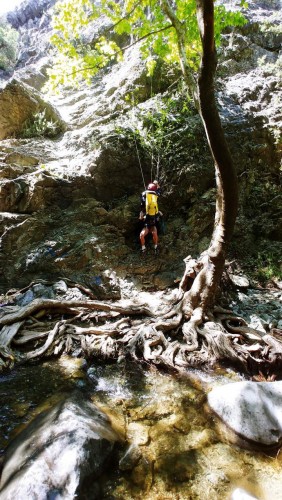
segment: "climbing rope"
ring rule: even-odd
[[[146,189],[146,185],[141,161],[139,151],[135,134],[133,134],[134,141],[138,160],[139,167],[143,181],[144,189]],[[150,178],[150,182],[153,182],[153,176],[154,164],[155,160],[154,151],[152,147],[151,152],[151,161]],[[160,160],[158,156],[156,163],[156,174],[154,178],[159,179]],[[136,106],[135,105],[135,100],[134,91],[132,91],[133,116],[136,117],[135,110]],[[150,80],[150,89],[151,99],[153,95],[153,76],[151,73]],[[150,48],[150,55],[151,53],[151,46]]]
[[[150,175],[151,173],[150,179],[152,183],[153,180],[153,175],[154,157],[154,151],[155,150],[151,149],[151,170]],[[153,92],[153,78],[151,73],[150,78],[150,97],[152,100]],[[151,44],[149,49],[150,55],[150,57],[152,53]],[[150,2],[150,11],[151,9],[151,0]],[[158,180],[158,177],[157,178]]]
[[[140,157],[137,143],[135,135],[135,133],[133,133],[134,142],[136,150],[138,161],[139,166],[143,182],[144,188],[145,189],[146,189],[146,185],[144,175],[141,161]],[[132,91],[132,98],[133,110],[133,114],[134,118],[136,118],[135,111],[135,100],[134,91]]]
[[[134,134],[134,139],[136,150],[137,156],[142,177],[144,186],[144,189],[146,189],[146,185],[144,177],[144,175],[141,162],[139,153],[137,143],[135,136]]]

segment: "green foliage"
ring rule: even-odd
[[[255,265],[254,276],[257,280],[263,284],[270,280],[275,279],[282,280],[282,265],[281,258],[279,262],[279,257],[276,252],[270,249],[259,252]]]
[[[16,62],[18,34],[16,30],[11,27],[7,22],[0,21],[0,69],[9,70],[13,68]]]
[[[159,180],[165,180],[161,178],[165,173],[166,169],[171,166],[176,155],[175,146],[177,140],[182,137],[183,128],[188,128],[187,120],[194,112],[193,107],[182,90],[180,90],[167,97],[161,101],[156,101],[153,111],[148,111],[142,118],[143,122],[141,130],[136,129],[136,134],[139,138],[140,146],[146,151],[147,155],[151,160],[152,168]]]
[[[281,242],[271,242],[268,240],[256,240],[256,247],[248,246],[248,251],[246,256],[241,259],[247,272],[252,278],[263,286],[272,280],[281,280],[282,278]]]
[[[164,8],[159,0],[125,0],[118,2],[111,0],[101,0],[98,7],[89,0],[64,0],[56,4],[51,42],[55,50],[55,58],[53,67],[49,72],[50,79],[48,85],[45,89],[58,92],[59,86],[77,85],[83,80],[90,82],[93,75],[111,61],[121,59],[123,51],[112,38],[112,34],[131,36],[131,43],[140,42],[140,49],[147,63],[148,73],[152,74],[156,64],[156,58],[160,58],[168,64],[180,63],[177,34],[166,14]],[[196,0],[177,0],[174,4],[174,13],[181,25],[185,42],[185,55],[192,72],[198,69],[201,53],[201,45],[196,15]],[[223,5],[215,6],[215,39],[218,44],[220,40],[220,34],[226,26],[244,24],[245,20],[240,11],[228,11]],[[109,28],[105,28],[103,36],[99,36],[91,43],[86,43],[83,34],[86,27],[93,23],[99,24],[102,19],[107,22]]]
[[[90,82],[92,77],[111,60],[113,56],[119,48],[114,42],[108,40],[101,35],[94,45],[89,44],[84,42],[83,35],[83,29],[90,23],[99,17],[102,11],[97,12],[96,7],[92,4],[90,0],[64,0],[56,4],[52,25],[53,31],[50,40],[55,49],[54,63],[52,69],[48,70],[49,78],[49,82],[45,85],[44,91],[59,92],[59,86],[77,86],[82,81]]]
[[[263,234],[265,237],[274,238],[281,226],[281,220],[282,200],[281,187],[278,180],[267,171],[254,171],[248,171],[248,183],[244,195],[247,201],[244,210],[245,215],[252,221],[252,231],[255,236],[258,237]]]
[[[208,147],[204,138],[204,131],[196,112],[192,100],[187,99],[187,92],[182,84],[175,91],[163,96],[158,95],[151,99],[150,108],[145,105],[134,106],[127,116],[126,127],[120,126],[116,127],[115,131],[121,141],[126,141],[126,147],[137,148],[142,159],[142,163],[151,173],[152,178],[157,177],[166,190],[166,194],[185,176],[188,180],[188,184],[193,176],[197,179],[198,169],[203,173],[203,168],[210,169]],[[126,100],[130,100],[129,94]]]
[[[215,7],[215,23],[214,27],[215,39],[217,45],[221,44],[220,43],[220,36],[224,29],[230,26],[243,26],[247,21],[240,11],[227,10],[225,6],[220,5]],[[247,7],[246,2],[241,2],[242,6]]]
[[[24,123],[23,128],[21,133],[21,137],[27,138],[36,137],[47,137],[52,138],[57,136],[60,131],[60,126],[58,122],[52,120],[47,118],[46,113],[46,108],[42,111],[35,112],[34,115]]]

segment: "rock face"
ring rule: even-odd
[[[9,272],[14,273],[13,266],[14,259],[16,258],[18,267],[25,277],[23,281],[20,276],[18,282],[23,286],[26,279],[31,280],[34,275],[41,278],[54,279],[58,274],[69,277],[76,281],[82,280],[90,286],[99,297],[105,297],[105,290],[109,291],[108,296],[114,297],[116,293],[115,279],[112,280],[113,269],[119,270],[119,275],[125,275],[128,271],[129,262],[126,258],[128,251],[123,232],[117,229],[114,217],[95,200],[88,198],[72,204],[69,208],[62,211],[60,207],[54,205],[44,213],[40,212],[32,219],[25,217],[21,225],[15,226],[6,229],[2,239],[3,249],[6,256],[10,251],[10,259],[6,259],[5,274],[9,280]],[[68,193],[71,197],[72,186],[70,184]],[[136,262],[136,271],[141,264]],[[64,201],[58,197],[56,203]],[[55,192],[50,189],[50,195]]]
[[[23,131],[23,127],[27,120],[33,120],[36,114],[41,113],[45,113],[45,119],[56,124],[57,135],[64,129],[62,120],[58,112],[51,104],[46,102],[36,91],[25,84],[24,84],[14,79],[8,83],[4,89],[0,91],[0,105],[1,109],[0,126],[0,140],[10,137],[19,136]]]
[[[212,229],[215,203],[214,170],[201,122],[192,106],[183,114],[183,105],[187,106],[186,95],[170,86],[180,77],[174,72],[169,72],[160,65],[153,79],[147,77],[147,70],[136,46],[125,52],[124,61],[103,70],[94,79],[89,87],[83,85],[77,90],[68,89],[49,101],[39,92],[46,79],[46,69],[49,63],[48,39],[53,1],[35,0],[23,3],[22,7],[9,15],[9,20],[20,32],[20,54],[14,77],[0,93],[0,167],[1,255],[0,282],[2,291],[12,286],[23,286],[36,277],[47,278],[64,276],[89,283],[113,272],[122,279],[134,280],[147,288],[174,286],[174,281],[180,277],[184,267],[182,261],[189,253],[195,255],[207,248]],[[273,253],[282,236],[278,220],[278,198],[279,155],[276,139],[279,129],[278,79],[279,45],[275,31],[279,16],[278,2],[264,3],[257,0],[249,2],[248,24],[240,29],[225,33],[219,56],[217,88],[219,108],[240,180],[241,208],[235,233],[233,252],[236,256],[257,255],[259,247],[270,237]],[[146,262],[140,262],[138,232],[139,193],[144,189],[142,173],[146,184],[157,171],[152,165],[156,157],[160,163],[159,176],[163,187],[159,207],[165,213],[166,233],[161,235],[162,252],[157,260],[149,257]],[[10,138],[21,134],[23,124],[37,113],[45,110],[48,119],[58,122],[61,134],[55,137]],[[147,139],[144,128],[150,116],[157,120],[165,109],[168,114],[165,135],[158,151],[145,147],[140,138]],[[127,98],[134,92],[138,104],[134,109]],[[267,24],[270,15],[273,20],[271,30]]]
[[[16,29],[24,25],[33,20],[42,18],[46,10],[56,3],[56,0],[26,0],[21,3],[20,7],[11,12],[7,15],[7,19],[10,24]]]
[[[120,440],[120,436],[114,431],[108,417],[79,393],[69,397],[50,410],[44,411],[31,422],[25,430],[21,432],[9,446],[4,459],[0,493],[1,499],[6,500],[14,498],[35,498],[39,499],[56,497],[72,499],[79,497],[85,493],[84,488],[87,479],[92,478],[87,485],[87,498],[99,499],[99,485],[97,480],[104,468],[106,462],[110,457],[116,442]]]
[[[208,402],[213,411],[224,421],[224,423],[245,439],[264,445],[273,447],[281,445],[282,437],[282,382],[237,382],[232,384],[228,384],[214,389],[208,394]]]

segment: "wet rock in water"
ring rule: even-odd
[[[231,500],[257,500],[257,497],[254,496],[247,492],[241,488],[235,488],[237,489],[233,491],[231,498]]]
[[[128,426],[128,438],[134,441],[135,444],[140,446],[145,445],[148,443],[149,439],[149,430],[147,426],[139,422],[131,422]]]
[[[125,453],[121,458],[119,462],[119,466],[120,470],[125,471],[132,470],[137,464],[141,458],[142,455],[140,450],[138,446],[137,445],[133,443],[128,448]]]
[[[215,388],[208,395],[208,402],[213,411],[232,429],[239,435],[244,438],[263,445],[270,446],[278,446],[282,440],[282,382],[249,382],[238,382]]]
[[[14,439],[8,447],[4,459],[0,487],[0,494],[1,500],[34,498],[38,499],[55,498],[76,498],[83,494],[86,482],[88,498],[96,499],[100,497],[99,485],[97,479],[102,472],[113,450],[115,443],[121,438],[113,428],[107,415],[88,400],[79,392],[70,396],[52,408],[41,413]]]

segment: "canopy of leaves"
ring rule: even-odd
[[[12,28],[9,24],[4,21],[0,21],[0,69],[7,70],[12,69],[16,62],[18,34],[16,30]]]
[[[177,35],[163,8],[163,2],[159,0],[123,0],[119,2],[112,0],[101,0],[98,7],[89,0],[63,0],[56,4],[56,10],[53,19],[53,33],[51,37],[51,42],[54,48],[54,66],[49,72],[50,79],[48,86],[49,90],[56,91],[61,86],[77,85],[81,80],[91,81],[91,77],[111,61],[120,59],[126,47],[120,48],[111,36],[114,32],[118,35],[130,35],[129,47],[135,43],[139,43],[148,68],[149,74],[153,72],[158,57],[169,63],[179,63]],[[185,43],[186,57],[192,71],[197,71],[201,55],[201,46],[196,16],[196,0],[177,0],[171,4],[174,9],[174,14],[182,25],[185,35]],[[220,34],[226,26],[244,24],[245,20],[239,10],[229,11],[221,4],[215,8],[215,40],[218,45],[220,41]],[[102,24],[105,26],[103,34],[98,36],[90,43],[85,42],[84,30],[91,25],[99,34],[98,26]]]

